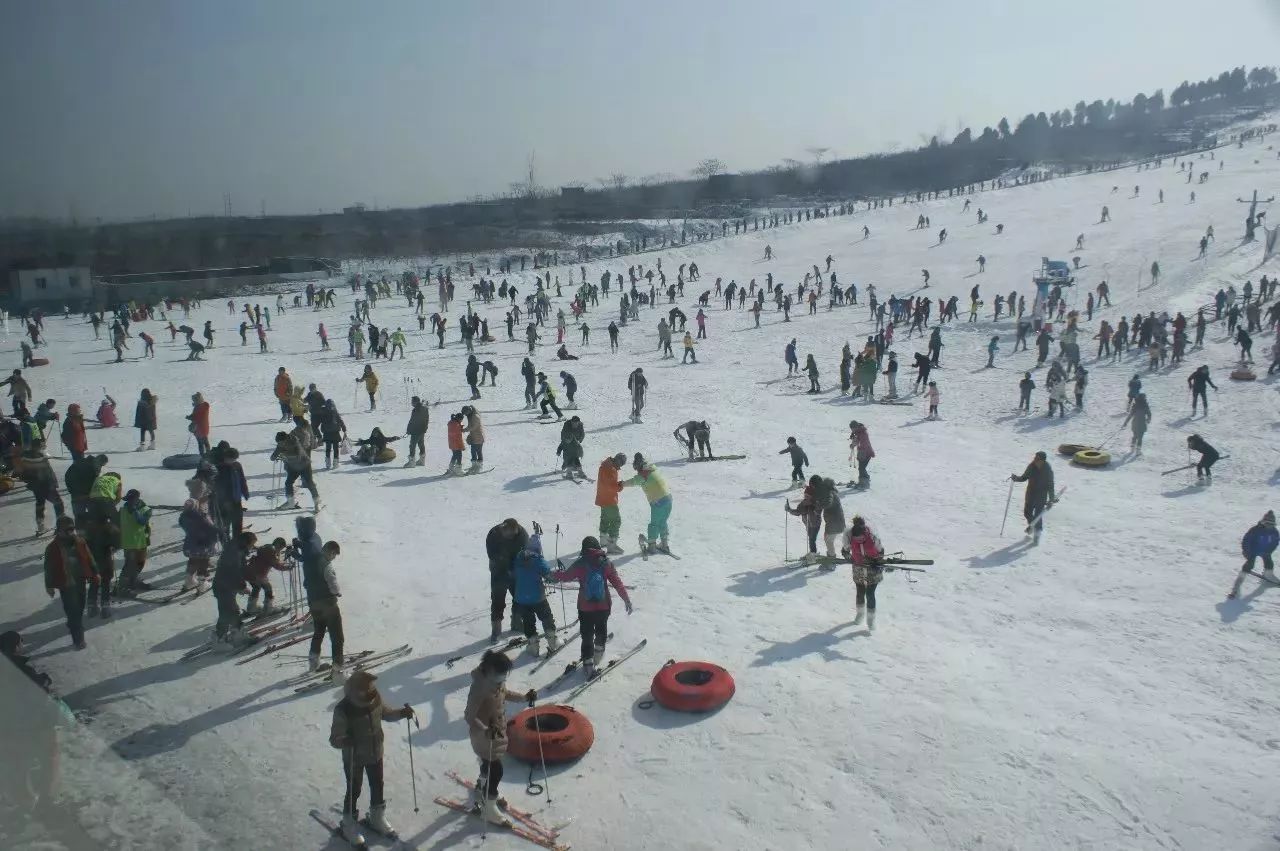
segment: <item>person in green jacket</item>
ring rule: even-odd
[[[389,360],[394,360],[395,354],[398,349],[402,360],[405,358],[404,349],[406,338],[401,328],[397,327],[396,331],[390,335],[391,350]]]
[[[152,510],[142,499],[138,489],[131,489],[126,493],[120,513],[120,541],[124,556],[124,563],[119,583],[120,594],[128,595],[141,590],[150,590],[151,586],[138,578],[145,565],[150,543]]]
[[[641,453],[635,453],[633,465],[637,475],[621,483],[623,487],[630,486],[640,486],[649,503],[651,513],[646,535],[640,535],[640,546],[649,553],[656,552],[669,553],[669,534],[668,523],[673,506],[673,499],[664,479],[652,464],[645,459]]]
[[[874,399],[874,387],[878,370],[878,363],[874,358],[864,357],[863,361],[855,367],[855,382],[861,389],[863,396],[868,399]]]

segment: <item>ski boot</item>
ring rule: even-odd
[[[540,657],[541,653],[541,637],[536,634],[526,640],[526,652],[533,657]]]
[[[510,828],[513,824],[506,817],[499,808],[497,799],[486,799],[481,806],[478,814],[482,819],[490,824],[506,828]]]
[[[308,672],[314,673],[318,670],[320,663],[320,658],[318,653],[312,653],[308,655]]]
[[[349,814],[344,814],[341,820],[340,827],[340,831],[343,839],[354,846],[361,847],[365,847],[367,843],[366,839],[360,829],[357,814],[353,812]]]
[[[202,577],[197,577],[197,583],[196,588],[197,594],[204,594],[208,589],[209,585],[209,581],[208,577]]]
[[[149,450],[153,450],[156,448],[155,445],[155,441],[154,436],[150,441],[148,446],[147,449]]]
[[[491,637],[490,639],[491,643],[496,643],[499,639],[502,633],[502,622],[499,618],[491,622]]]
[[[361,823],[371,830],[385,837],[393,839],[398,838],[398,833],[395,828],[388,823],[385,818],[385,804],[370,807],[369,813]]]
[[[876,610],[870,608],[867,613],[867,620],[866,620],[868,632],[875,632]]]
[[[401,467],[408,468],[417,466],[417,459],[411,456]]]
[[[469,474],[477,473],[481,471],[483,467],[483,462],[479,461],[474,461],[468,468],[466,472]]]
[[[290,510],[299,508],[299,505],[297,501],[294,497],[287,497],[284,502],[277,506],[277,510],[283,511],[286,510]]]
[[[555,629],[546,629],[542,635],[546,639],[549,652],[554,653],[559,647],[561,642]]]
[[[86,609],[86,616],[91,618],[99,616],[100,612],[100,607],[97,601],[92,599],[88,601]]]
[[[38,537],[45,535],[47,531],[47,527],[44,518],[39,518],[36,522],[36,529],[35,536]]]
[[[313,500],[313,515],[319,513],[323,506],[322,501],[317,498]]]
[[[663,535],[656,545],[656,551],[666,554],[670,554],[669,542],[667,536]]]
[[[112,615],[112,610],[110,600],[101,603],[100,610],[100,617],[104,619],[109,619]]]
[[[180,590],[184,592],[195,589],[197,586],[196,578],[192,575],[187,575]]]
[[[602,542],[604,543],[607,553],[615,555],[623,553],[623,549],[618,545],[616,536],[602,536]]]
[[[145,442],[140,442],[135,451],[141,452],[146,450],[146,446]]]
[[[250,600],[247,604],[244,611],[246,615],[254,615],[262,613],[263,609],[257,598]]]
[[[856,607],[856,612],[855,617],[852,623],[856,626],[862,624],[865,618],[866,612],[865,605],[859,603]]]

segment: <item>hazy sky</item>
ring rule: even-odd
[[[733,170],[760,168],[826,145],[835,157],[920,144],[920,135],[1017,119],[1027,112],[1071,107],[1078,99],[1123,99],[1240,65],[1280,64],[1280,0],[1077,0],[1068,4],[1038,0],[755,0],[619,3],[602,0],[376,0],[0,0],[0,213],[121,217],[221,213],[226,192],[236,213],[332,210],[356,201],[379,206],[410,206],[498,192],[524,177],[527,156],[536,151],[537,181],[548,186],[622,173],[635,177],[664,172],[685,175],[702,157],[719,157]]]

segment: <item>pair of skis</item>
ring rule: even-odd
[[[528,637],[521,635],[510,639],[500,646],[490,646],[474,652],[460,654],[446,659],[445,666],[450,669],[457,663],[473,655],[491,650],[499,652],[505,652],[523,647],[528,643]],[[569,624],[556,628],[557,633],[573,629],[580,621],[576,619]]]
[[[499,806],[507,816],[514,820],[510,828],[502,828],[546,848],[567,851],[570,845],[559,842],[560,834],[568,822],[552,827],[544,826],[533,814],[515,807],[499,798]],[[479,811],[474,805],[442,797],[434,799],[441,805],[479,817]],[[466,789],[474,795],[476,791],[476,785],[452,770],[447,772],[447,776]]]
[[[313,819],[330,831],[332,835],[342,840],[347,841],[343,834],[340,826],[333,818],[317,809],[311,809],[310,814]],[[397,834],[385,834],[372,828],[368,823],[367,819],[360,819],[361,827],[385,839],[390,840],[395,843],[393,847],[400,849],[414,849]],[[370,847],[367,841],[356,843],[348,842],[353,847],[361,851],[366,851]]]
[[[638,535],[638,542],[639,550],[643,560],[647,561],[650,555],[649,542],[646,535],[642,533]],[[680,561],[680,557],[669,550],[663,550],[655,547],[652,554],[659,554],[664,555]]]
[[[280,616],[287,613],[288,609],[281,609],[278,614],[264,622],[256,623],[248,629],[248,635],[251,640],[248,644],[235,650],[237,653],[266,639],[282,633],[299,626],[309,615],[299,618],[295,616],[281,621]],[[190,661],[212,651],[218,644],[218,640],[214,639],[189,650],[180,657],[182,661]]]
[[[369,670],[390,663],[406,656],[412,651],[412,646],[405,644],[395,648],[366,656],[356,663],[354,670]],[[314,678],[294,689],[294,694],[301,694],[319,690],[337,684],[332,678],[332,674],[327,670],[323,672],[315,672],[309,675]]]

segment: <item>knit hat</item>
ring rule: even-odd
[[[626,458],[625,453],[618,453],[611,457],[613,462],[617,467],[622,467],[626,462]]]
[[[597,538],[593,536],[588,536],[583,539],[581,548],[583,551],[590,550],[596,550],[600,549],[600,544]]]
[[[1262,523],[1267,525],[1274,526],[1276,521],[1275,514],[1273,510],[1268,510],[1263,516]]]

